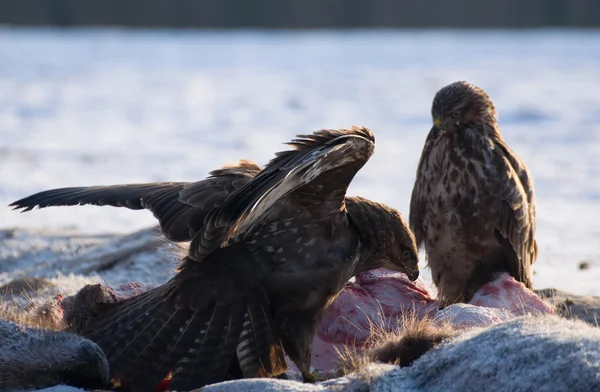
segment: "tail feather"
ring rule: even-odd
[[[228,370],[235,351],[235,345],[239,338],[239,333],[241,325],[240,306],[236,304],[229,304],[225,305],[217,304],[213,308],[208,317],[197,318],[194,324],[190,326],[187,333],[194,339],[189,345],[181,344],[180,350],[186,350],[183,354],[179,356],[171,382],[170,387],[175,390],[186,390],[199,387],[223,380]]]
[[[190,337],[194,337],[193,330],[194,331],[196,317],[199,317],[199,311],[195,311],[190,313],[189,316],[185,321],[171,336],[165,348],[165,352],[161,353],[154,362],[149,372],[152,373],[156,373],[160,372],[160,369],[169,369],[169,372],[173,372],[179,359],[185,354],[185,347],[189,346]],[[192,332],[188,333],[188,329]]]
[[[243,311],[243,301],[237,301],[232,304],[229,314],[228,320],[221,334],[222,344],[218,353],[213,359],[213,362],[209,373],[217,375],[217,373],[220,380],[225,379],[236,353],[236,348],[238,344],[242,326],[244,314]]]
[[[136,366],[130,367],[124,379],[128,385],[134,386],[136,390],[145,391],[151,390],[174,369],[174,361],[170,360],[168,352],[170,342],[180,336],[181,332],[188,321],[193,318],[194,314],[187,310],[176,310],[169,313],[162,314],[148,331],[148,336],[144,339],[140,339],[133,345],[130,348],[133,354],[128,359],[129,355],[121,357],[118,367],[123,367],[130,363],[136,364]]]
[[[188,312],[175,309],[175,310],[159,314],[154,318],[147,328],[147,332],[143,339],[137,339],[132,342],[130,350],[138,354],[133,358],[128,358],[128,360],[143,363],[151,363],[156,360],[156,356],[164,353],[166,347],[172,335],[177,333],[180,325],[183,325],[189,317]]]
[[[266,308],[267,304],[264,297],[264,292],[248,298],[244,321],[238,344],[236,349],[237,357],[242,373],[244,377],[269,377],[280,374],[286,371],[287,367],[283,350],[279,337],[268,309]],[[259,294],[264,298],[257,297]]]
[[[161,287],[127,300],[109,304],[102,304],[98,308],[98,315],[81,332],[81,334],[91,339],[102,343],[102,348],[106,355],[115,356],[114,350],[123,349],[123,345],[132,340],[132,338],[139,334],[144,327],[150,324],[155,313],[167,305],[162,297],[164,290],[164,286]]]
[[[190,311],[177,309],[166,296],[169,283],[144,294],[119,302],[106,305],[100,308],[99,313],[93,321],[82,331],[82,335],[97,343],[105,353],[108,359],[112,377],[120,380],[122,384],[135,391],[145,391],[152,390],[155,385],[167,376],[171,369],[166,366],[158,367],[151,373],[146,371],[166,349],[168,342],[189,317]]]
[[[170,387],[175,390],[190,390],[231,378],[231,370],[239,362],[243,377],[268,377],[283,373],[286,369],[285,356],[268,307],[267,297],[261,289],[254,289],[246,295],[224,303],[218,301],[206,302],[207,306],[195,309],[177,302],[178,297],[170,290],[183,288],[173,285],[172,281],[158,288],[130,299],[100,307],[98,316],[83,329],[82,334],[94,341],[103,349],[109,361],[112,377],[120,380],[122,385],[133,391],[151,391],[169,372],[173,374]]]

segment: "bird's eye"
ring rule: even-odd
[[[410,251],[408,250],[404,250],[402,253],[402,257],[405,258],[411,257],[410,256]]]
[[[460,116],[460,111],[456,111],[452,113],[452,115],[455,119],[456,118]]]

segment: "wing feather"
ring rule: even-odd
[[[533,181],[526,167],[523,163],[502,140],[496,140],[497,152],[496,158],[505,169],[493,178],[494,182],[491,188],[499,200],[496,227],[497,235],[501,244],[505,247],[506,261],[508,269],[516,278],[527,286],[531,288],[531,267],[535,262],[537,255],[537,245],[535,239],[535,227],[536,223]]]
[[[428,197],[427,180],[424,175],[424,166],[429,157],[433,148],[432,133],[430,132],[426,140],[417,168],[416,177],[411,196],[409,215],[409,225],[410,229],[414,235],[417,246],[420,248],[424,245],[426,230],[425,223],[424,225]]]
[[[199,262],[216,249],[223,246],[230,240],[242,238],[263,222],[269,219],[271,208],[274,204],[299,188],[308,184],[326,171],[357,161],[366,162],[373,152],[374,140],[372,133],[365,128],[353,128],[349,130],[325,130],[317,131],[312,135],[301,135],[290,143],[295,149],[279,153],[261,172],[248,183],[231,194],[223,203],[208,214],[203,229],[190,243],[190,258]]]
[[[190,241],[203,226],[205,217],[209,211],[222,203],[230,194],[250,181],[262,169],[252,161],[243,160],[213,171],[207,179],[193,183],[181,182],[172,182],[102,186],[62,188],[40,192],[17,201],[9,205],[24,212],[38,207],[88,205],[122,207],[135,210],[148,209],[158,219],[161,229],[166,238],[173,241]]]

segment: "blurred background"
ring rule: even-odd
[[[597,27],[600,21],[600,3],[595,0],[430,0],[422,1],[404,0],[175,0],[0,0],[0,22],[21,25],[44,25],[70,27],[77,26],[124,26],[154,28],[355,28],[359,27],[412,28],[452,27],[457,28],[522,28],[560,26]]]
[[[430,103],[437,89],[457,80],[467,80],[487,90],[498,109],[502,134],[531,169],[537,193],[539,258],[536,266],[535,287],[553,286],[580,293],[597,293],[600,274],[600,30],[600,2],[596,0],[252,0],[0,0],[0,204],[4,205],[35,192],[58,187],[157,181],[198,181],[223,164],[245,157],[264,165],[294,135],[320,129],[366,125],[376,134],[376,153],[354,181],[349,191],[399,208],[406,218],[417,164],[430,123]],[[128,232],[154,224],[152,213],[95,207],[56,208],[20,214],[4,207],[0,208],[0,229],[22,228],[51,229],[70,227],[86,233]]]

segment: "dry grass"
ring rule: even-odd
[[[574,295],[570,297],[568,293],[561,293],[554,289],[541,289],[534,292],[545,302],[555,310],[556,314],[567,319],[572,319],[584,321],[593,326],[600,327],[600,308],[597,303],[594,303],[594,297]]]
[[[54,300],[48,300],[44,302],[27,296],[23,294],[22,301],[17,301],[13,299],[7,299],[6,295],[0,295],[0,320],[7,321],[30,327],[57,330],[64,329],[66,326],[62,320],[62,310],[58,302]],[[25,305],[21,304],[25,301]]]
[[[371,323],[371,337],[362,351],[347,349],[340,352],[340,376],[361,371],[370,363],[384,363],[402,366],[408,366],[417,359],[443,341],[458,334],[457,330],[448,323],[433,323],[429,317],[419,317],[413,313],[403,317],[397,324],[401,327],[395,331],[382,328],[381,324]]]

